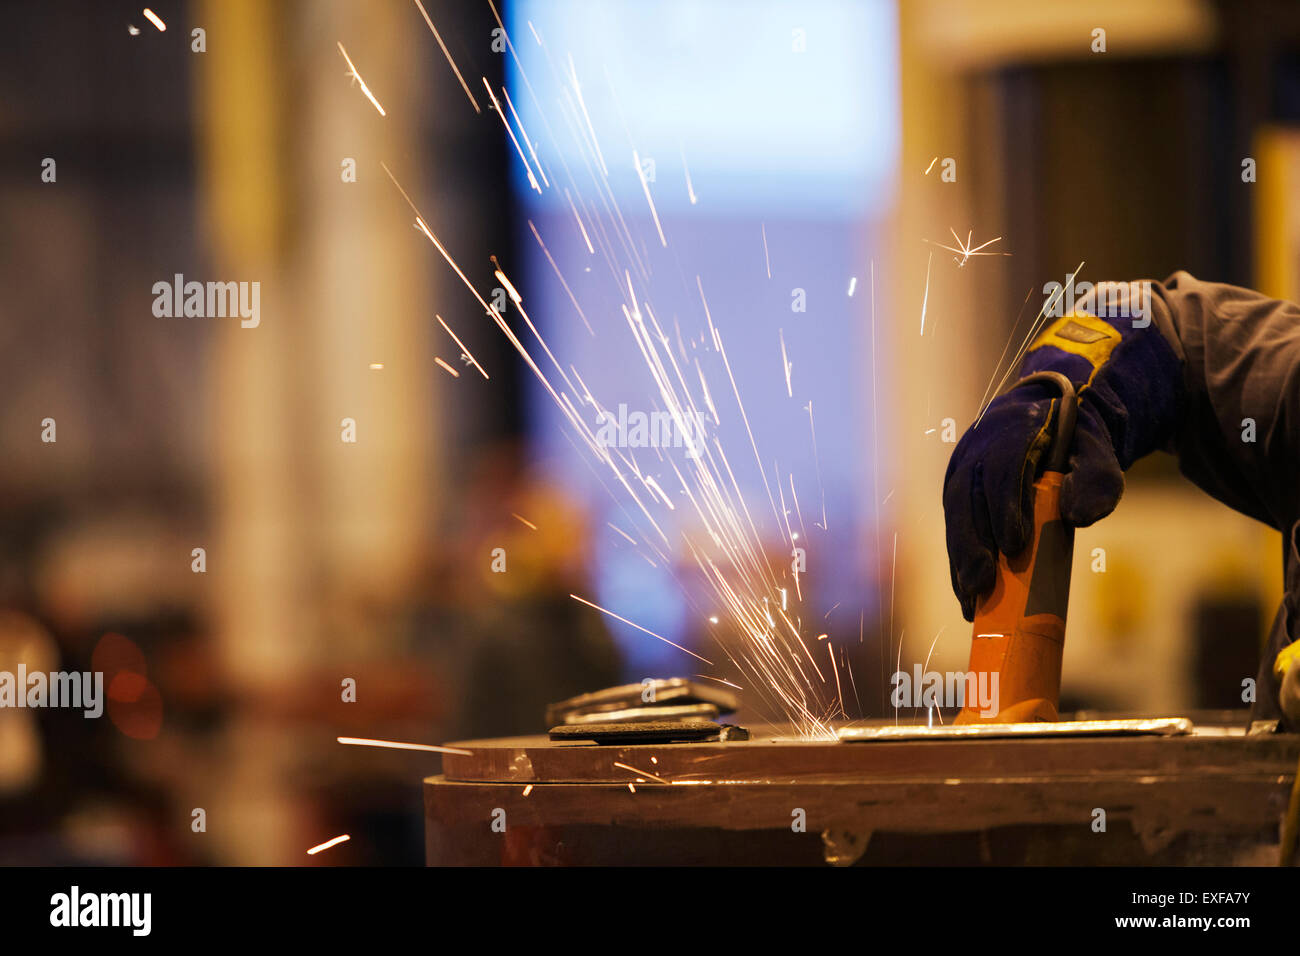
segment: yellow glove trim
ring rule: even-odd
[[[1296,666],[1300,661],[1300,641],[1295,641],[1282,649],[1275,659],[1273,670],[1274,677],[1280,682],[1286,675],[1292,666]]]
[[[1066,352],[1082,356],[1094,367],[1085,385],[1090,384],[1098,368],[1107,361],[1111,353],[1121,340],[1121,335],[1115,328],[1103,320],[1080,312],[1056,320],[1040,334],[1028,351],[1032,352],[1044,346],[1051,346]]]

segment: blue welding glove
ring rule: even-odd
[[[1033,344],[1022,365],[1021,376],[1048,370],[1062,372],[1074,383],[1079,397],[1078,416],[1060,500],[1062,520],[1075,527],[1088,526],[1113,511],[1123,492],[1125,470],[1138,459],[1172,441],[1183,401],[1182,361],[1151,316],[1149,303],[1145,308],[1123,309],[1118,317],[1099,319],[1080,310],[1051,323]],[[998,396],[956,445],[945,476],[943,498],[952,584],[966,620],[973,620],[978,598],[993,589],[997,552],[1014,557],[1031,543],[1033,483],[1051,440],[1050,426],[1055,416],[1055,390],[1041,383],[1028,383]]]

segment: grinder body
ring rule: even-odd
[[[1064,640],[1075,532],[1060,517],[1060,494],[1073,433],[1076,403],[1073,385],[1062,374],[1037,373],[1019,382],[1048,381],[1061,389],[1061,400],[1053,406],[1056,412],[1055,429],[1046,469],[1033,484],[1032,533],[1028,547],[1018,556],[997,555],[995,586],[976,603],[966,702],[955,723],[1014,723],[1057,720]],[[987,698],[981,701],[977,689]]]

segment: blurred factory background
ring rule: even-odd
[[[619,510],[566,435],[554,407],[413,223],[409,208],[378,165],[392,168],[478,288],[494,287],[492,255],[513,276],[545,338],[607,403],[647,404],[650,385],[622,337],[589,334],[623,319],[562,190],[535,191],[499,119],[475,108],[410,0],[156,2],[160,33],[133,3],[9,2],[0,68],[0,289],[0,668],[104,670],[110,702],[100,721],[69,711],[0,711],[0,863],[422,863],[420,779],[438,768],[436,755],[339,746],[337,735],[424,742],[541,731],[546,702],[611,684],[693,673],[676,651],[571,600],[579,592],[687,648],[710,647],[708,624],[679,582],[690,569],[655,566],[612,531]],[[855,669],[847,716],[883,716],[894,662],[964,670],[970,635],[950,590],[940,500],[951,418],[959,434],[975,417],[1010,337],[1015,350],[1044,294],[1083,261],[1081,280],[1163,278],[1175,269],[1300,299],[1300,12],[1283,2],[996,0],[817,0],[813,2],[498,0],[508,48],[488,2],[423,1],[442,41],[484,107],[481,77],[508,90],[524,129],[558,122],[551,56],[582,79],[588,120],[626,171],[634,149],[657,200],[657,227],[634,172],[610,177],[610,193],[663,283],[654,290],[663,317],[698,312],[700,276],[763,455],[825,505],[826,524],[810,537],[805,602]],[[1134,468],[1116,514],[1078,536],[1063,689],[1065,706],[1137,712],[1236,706],[1280,594],[1280,536],[1209,500],[1160,455]],[[260,322],[155,317],[153,284],[184,277],[261,282]],[[938,248],[952,230],[1010,255],[961,258]],[[718,434],[737,462],[751,453],[744,426],[729,420]],[[339,40],[386,111],[382,118],[348,78]],[[469,368],[436,316],[454,328],[492,379]],[[351,842],[312,859],[304,849],[346,831]],[[745,472],[747,499],[766,502],[761,478]],[[509,554],[509,574],[490,572],[493,548]],[[795,400],[787,393],[780,341],[787,348]],[[548,163],[582,165],[586,155],[558,153]],[[816,411],[815,459],[805,405]]]

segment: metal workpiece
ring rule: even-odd
[[[542,736],[458,742],[466,754],[447,754],[441,775],[424,780],[428,862],[432,864],[826,864],[875,863],[1208,864],[1276,862],[1280,823],[1300,755],[1300,734],[1245,735],[1237,726],[1196,721],[1192,730],[1176,723],[1174,733],[885,739],[876,744],[786,738],[780,728],[752,727],[750,740],[646,745],[600,745],[552,741]]]
[[[739,707],[739,695],[733,691],[684,678],[651,679],[639,684],[621,685],[575,696],[548,706],[546,716],[547,726],[588,722],[622,722],[642,720],[651,717],[701,716],[712,717],[733,713]]]
[[[837,730],[837,739],[847,742],[866,742],[892,740],[929,740],[971,738],[1011,738],[1101,736],[1171,736],[1192,734],[1195,726],[1188,718],[1151,718],[1010,723],[927,725],[853,725]]]

